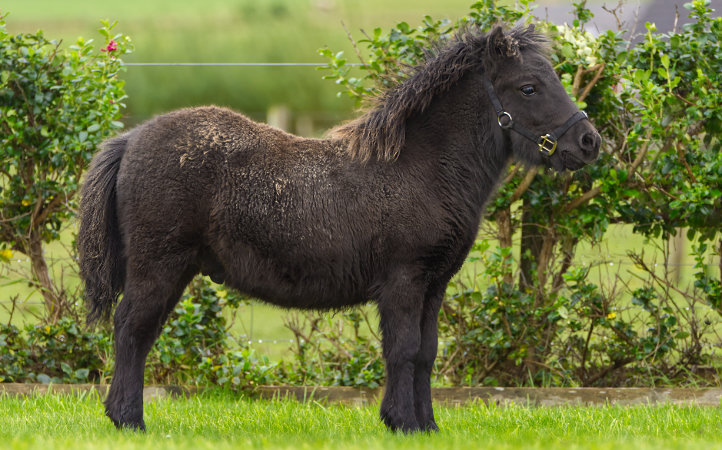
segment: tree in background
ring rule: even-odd
[[[102,140],[123,127],[120,120],[124,106],[123,82],[118,77],[122,64],[120,57],[131,50],[130,41],[126,36],[111,34],[114,25],[104,21],[100,30],[106,45],[97,52],[91,42],[81,38],[67,49],[58,42],[47,39],[42,32],[12,35],[5,30],[4,15],[0,14],[0,259],[9,260],[15,251],[27,255],[31,262],[33,284],[42,292],[48,317],[54,322],[62,316],[66,300],[64,292],[53,282],[43,250],[43,244],[59,237],[62,223],[73,216],[81,177],[95,150]]]

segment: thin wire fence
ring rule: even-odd
[[[329,64],[318,62],[210,62],[206,63],[200,62],[136,62],[132,63],[124,62],[123,65],[128,66],[146,66],[150,67],[159,66],[187,66],[210,67],[325,67]],[[356,67],[363,67],[362,63],[346,63],[345,66]]]
[[[138,62],[136,63],[122,63],[126,66],[188,66],[211,67],[217,66],[220,67],[261,67],[265,66],[270,67],[305,67],[309,66],[314,67],[322,67],[328,65],[324,63],[298,62],[284,62],[274,63],[252,62],[213,62],[209,63],[189,62]],[[348,64],[349,66],[356,65],[360,66],[360,64]]]

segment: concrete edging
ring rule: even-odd
[[[468,402],[479,401],[501,405],[510,404],[541,406],[583,405],[598,406],[609,404],[625,405],[672,404],[679,405],[720,407],[722,400],[722,388],[689,389],[685,388],[525,388],[503,387],[444,387],[431,389],[434,402],[438,404],[461,405]],[[292,398],[301,401],[323,401],[356,405],[362,405],[377,402],[383,392],[381,388],[371,389],[366,388],[311,386],[260,386],[255,391],[258,396],[265,399],[284,398]],[[37,395],[59,393],[80,393],[95,392],[103,398],[107,393],[108,385],[84,384],[40,384],[0,383],[0,395]],[[144,400],[192,395],[202,392],[204,388],[172,386],[146,386],[144,390]]]

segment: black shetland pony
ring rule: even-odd
[[[437,316],[448,281],[458,271],[476,236],[483,208],[512,157],[528,165],[546,165],[559,171],[577,169],[597,158],[601,137],[567,95],[546,56],[546,39],[531,28],[507,31],[497,28],[487,34],[468,28],[447,45],[433,52],[404,82],[388,90],[365,115],[336,129],[327,140],[296,137],[223,108],[203,107],[179,110],[157,117],[107,142],[92,164],[83,188],[78,242],[82,275],[85,281],[90,321],[107,318],[122,291],[123,297],[114,314],[116,364],[105,412],[118,428],[144,429],[142,397],[145,359],[168,315],[194,275],[201,273],[269,303],[291,308],[337,309],[372,301],[378,306],[387,376],[380,416],[389,428],[406,432],[436,430],[430,393],[430,374],[437,351]]]

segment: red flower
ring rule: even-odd
[[[101,51],[106,52],[112,52],[116,50],[117,50],[117,42],[113,40],[111,40],[106,47],[102,48]]]

